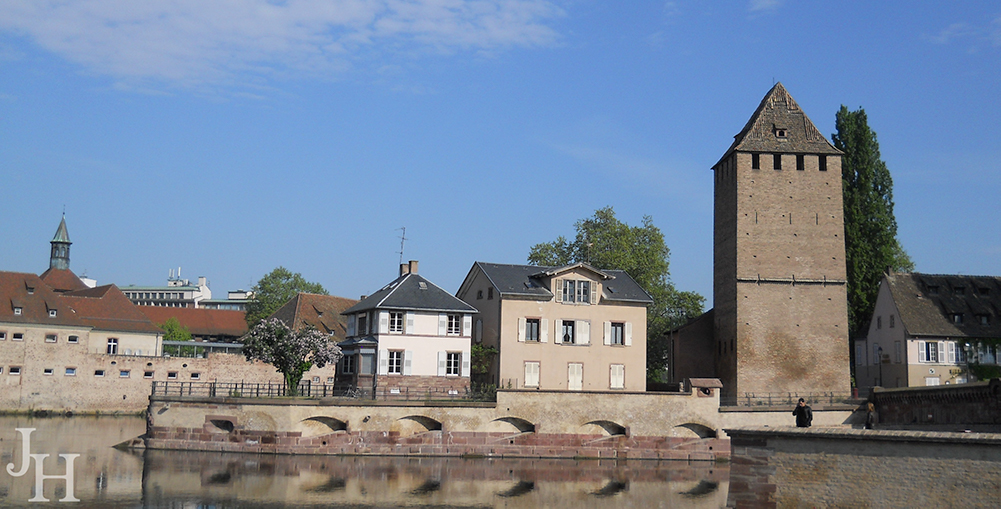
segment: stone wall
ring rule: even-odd
[[[971,434],[841,429],[794,429],[742,428],[729,430],[732,450],[728,507],[996,507],[1001,487],[1001,436],[994,434]]]
[[[467,395],[470,383],[469,377],[444,376],[423,376],[377,375],[378,393],[388,392],[393,395],[395,389],[402,395],[412,395],[419,398],[421,394],[434,393],[439,394],[443,393],[447,394],[454,390],[456,395]]]
[[[56,344],[43,355],[8,358],[10,353],[0,349],[0,365],[18,365],[21,369],[21,375],[0,374],[0,411],[99,412],[140,412],[147,407],[153,381],[164,382],[206,382],[213,381],[269,383],[283,383],[283,377],[273,366],[258,362],[248,362],[242,354],[209,353],[203,358],[165,357],[81,353],[65,345]],[[312,369],[304,376],[303,381],[319,378],[320,383],[326,383],[328,378],[334,376],[334,365]],[[67,367],[74,370],[74,375],[67,375]]]
[[[988,382],[979,382],[963,384],[889,389],[874,388],[873,396],[879,417],[880,426],[900,425],[939,426],[954,425],[964,427],[971,425],[994,425],[1001,431],[1001,379],[994,379]]]

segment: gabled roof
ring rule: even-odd
[[[299,293],[288,302],[271,315],[271,318],[277,318],[294,329],[298,329],[307,323],[320,331],[333,336],[339,340],[343,340],[346,336],[346,318],[342,316],[342,312],[359,302],[358,300],[334,296],[304,293]]]
[[[736,135],[733,143],[713,168],[728,157],[733,151],[752,152],[827,154],[837,155],[841,154],[816,127],[786,90],[781,83],[777,83],[765,96],[754,113],[740,132]],[[780,129],[785,131],[785,138],[778,137],[775,131]]]
[[[75,312],[82,322],[96,329],[114,331],[158,334],[163,332],[155,325],[114,285],[110,284],[91,289],[87,288],[80,291],[65,293],[59,296],[60,300],[68,304]]]
[[[1001,278],[992,276],[942,275],[914,273],[884,275],[884,280],[888,285],[902,322],[908,334],[915,336],[938,336],[980,338],[1001,338]],[[954,314],[963,314],[963,324],[953,323]],[[980,315],[988,315],[988,325],[981,325]]]
[[[447,312],[464,313],[478,313],[476,309],[419,275],[414,273],[406,273],[387,285],[341,313],[347,314],[374,309],[397,310],[413,310]]]
[[[60,295],[56,293],[35,274],[11,272],[0,272],[0,322],[47,325],[86,326],[67,304],[60,299]],[[21,308],[21,315],[15,315],[14,311],[15,306]],[[56,317],[51,317],[49,313],[50,309],[57,310]]]
[[[243,337],[248,331],[244,311],[195,308],[189,308],[154,306],[136,306],[144,315],[156,325],[161,325],[172,317],[177,319],[180,324],[189,330],[194,336],[220,336]]]
[[[69,269],[64,269],[48,268],[40,277],[51,289],[57,292],[66,292],[86,289],[90,288],[77,276]]]
[[[482,262],[475,262],[463,285],[470,280],[470,276],[477,270],[482,272],[503,298],[526,298],[538,300],[550,300],[554,295],[547,286],[553,277],[578,267],[584,268],[593,272],[605,281],[602,284],[602,300],[624,302],[653,303],[650,295],[623,270],[597,270],[583,263],[559,267],[527,265],[498,264]]]

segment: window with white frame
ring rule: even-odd
[[[404,351],[400,350],[390,350],[388,353],[388,374],[403,374],[403,365]]]
[[[45,342],[48,343],[56,343],[57,341],[57,334],[46,334],[45,338]]]
[[[130,376],[130,370],[120,370],[120,378],[129,378]]]
[[[622,364],[610,364],[610,389],[624,389],[624,376],[625,366]]]
[[[573,303],[576,295],[576,280],[562,280],[562,302],[567,303]]]
[[[21,367],[19,366],[10,366],[9,369],[9,375],[18,376],[21,374]]]
[[[939,362],[939,343],[936,341],[918,341],[919,355],[919,362],[931,363],[935,363]]]
[[[167,379],[170,380],[176,380],[178,376],[178,372],[174,371],[169,371],[167,375]]]
[[[20,307],[14,307],[14,315],[18,316],[22,315],[22,308]]]
[[[460,335],[462,330],[462,314],[448,314],[447,317],[447,326],[446,333],[449,335]]]
[[[75,335],[72,335],[68,336],[67,342],[73,344],[77,344],[79,341],[79,337]]]
[[[75,376],[76,374],[76,368],[74,367],[66,367],[65,370],[65,376]]]
[[[49,376],[53,375],[54,371],[53,368],[44,368],[43,370],[43,374],[47,376]]]
[[[593,300],[595,287],[593,283],[587,280],[557,279],[556,289],[557,296],[560,302],[570,304],[574,303],[581,304],[591,304]]]
[[[49,317],[57,317],[57,310],[55,309],[49,309],[48,311]]]
[[[524,365],[525,367],[525,378],[524,387],[539,387],[540,366],[540,362],[536,361],[526,361]]]
[[[0,341],[2,341],[6,340],[6,332],[0,331]]]
[[[97,377],[104,377],[105,375],[105,371],[102,369],[97,369],[96,371],[95,369],[94,376]]]
[[[400,333],[404,332],[404,327],[405,313],[401,312],[389,312],[389,333]]]
[[[106,353],[110,355],[118,354],[118,338],[108,338],[107,342]]]
[[[23,337],[24,337],[23,333],[13,333],[12,337],[12,341],[23,341]]]
[[[625,323],[612,322],[610,332],[610,345],[624,345],[625,331]]]
[[[447,352],[446,359],[446,375],[452,375],[456,376],[460,375],[461,371],[461,352]]]
[[[199,380],[200,378],[200,373],[198,372],[194,372],[190,374],[190,378],[193,380]]]

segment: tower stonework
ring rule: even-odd
[[[760,397],[768,393],[847,393],[849,389],[849,357],[841,162],[841,152],[833,148],[779,82],[767,95],[721,159],[714,166],[714,314],[713,333],[716,373],[723,382],[723,397],[735,398],[750,393]]]

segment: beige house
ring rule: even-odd
[[[457,297],[479,310],[473,333],[474,342],[496,348],[499,354],[490,367],[487,380],[501,387],[585,391],[646,391],[646,312],[653,299],[627,274],[618,270],[598,270],[584,263],[560,267],[496,264],[475,262],[458,291]]]
[[[1001,320],[997,317],[1001,307],[1001,278],[988,276],[938,275],[915,273],[891,273],[883,277],[866,338],[855,339],[855,368],[857,384],[863,394],[875,386],[890,388],[943,385],[976,381],[970,367],[978,365],[996,373],[1000,363],[997,338],[1001,338]]]

